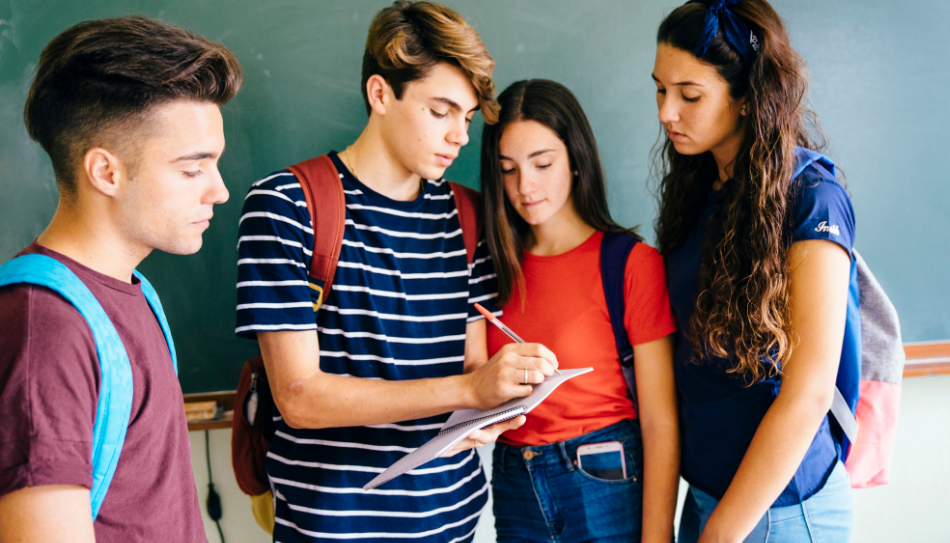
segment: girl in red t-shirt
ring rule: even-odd
[[[656,250],[643,243],[636,243],[624,267],[624,323],[634,350],[638,406],[630,398],[621,368],[602,284],[599,255],[604,232],[624,231],[609,217],[604,178],[593,133],[579,103],[567,88],[549,80],[515,82],[500,95],[501,115],[499,123],[484,127],[481,163],[487,238],[496,270],[505,323],[527,341],[543,343],[557,355],[561,368],[594,367],[594,371],[565,383],[530,414],[522,427],[504,434],[494,448],[492,486],[498,541],[600,540],[671,541],[679,471],[679,445],[673,369],[672,333],[676,330],[666,286],[663,262]],[[488,349],[492,353],[511,340],[495,328],[488,327]],[[620,450],[591,456],[586,445],[610,443],[600,450]]]

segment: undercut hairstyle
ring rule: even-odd
[[[366,85],[370,77],[377,74],[384,78],[393,90],[396,99],[401,99],[407,83],[425,78],[431,68],[441,61],[460,68],[469,79],[477,95],[482,116],[487,125],[497,121],[498,107],[494,99],[495,87],[492,77],[494,62],[476,31],[454,10],[433,2],[400,0],[379,12],[370,24],[362,66],[362,91],[368,114],[371,110]]]
[[[41,145],[50,157],[62,196],[73,196],[76,190],[76,173],[87,150],[98,146],[109,147],[124,146],[135,140],[146,125],[152,108],[176,100],[188,100],[223,105],[235,96],[243,83],[243,73],[237,58],[227,47],[153,18],[134,16],[83,22],[70,28],[51,41],[41,53],[38,68],[25,105],[24,118],[29,136]],[[125,157],[132,164],[136,157]]]
[[[607,203],[605,177],[593,131],[579,101],[567,87],[554,81],[541,79],[514,82],[497,99],[501,108],[499,122],[485,127],[482,134],[481,175],[487,242],[496,271],[499,288],[499,304],[508,305],[516,284],[521,294],[521,304],[525,299],[525,284],[521,263],[531,232],[530,227],[521,217],[507,198],[501,164],[500,141],[506,127],[517,121],[534,121],[553,131],[566,146],[572,175],[571,188],[571,200],[580,218],[594,229],[605,232],[620,232],[626,230],[636,236],[635,230],[622,228],[611,217]]]
[[[760,43],[759,55],[747,66],[719,29],[700,61],[713,67],[728,85],[733,99],[745,99],[748,113],[742,119],[746,131],[733,167],[733,178],[723,186],[722,206],[706,225],[699,279],[699,295],[688,327],[696,363],[716,357],[736,360],[728,372],[744,377],[747,385],[781,373],[779,364],[789,360],[794,344],[789,325],[789,268],[786,256],[791,244],[792,216],[789,210],[797,145],[821,152],[827,143],[817,118],[807,106],[808,77],[804,61],[792,48],[782,19],[765,0],[743,0],[727,8],[748,25]],[[654,167],[661,179],[659,186],[660,203],[656,226],[658,248],[665,257],[683,243],[694,227],[707,193],[719,177],[717,165],[710,152],[692,156],[679,154],[668,137],[656,148]],[[708,2],[687,3],[671,12],[659,27],[656,41],[693,54],[705,24]]]

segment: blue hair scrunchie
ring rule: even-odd
[[[703,30],[698,40],[694,54],[701,59],[706,53],[710,43],[716,36],[718,29],[722,30],[724,38],[740,56],[746,68],[750,67],[758,54],[760,45],[757,37],[747,24],[730,10],[729,6],[737,4],[742,0],[717,0],[710,2],[702,0],[692,0],[686,3],[703,3],[708,5]]]

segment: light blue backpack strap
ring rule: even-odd
[[[141,288],[148,302],[160,325],[167,343],[176,376],[178,373],[177,358],[173,340],[162,306],[157,293],[153,287],[145,277],[137,271],[133,271],[134,275],[141,281]]]
[[[97,300],[85,284],[65,265],[50,257],[32,254],[16,258],[0,266],[0,286],[22,283],[34,284],[48,288],[59,294],[73,305],[85,319],[91,330],[95,340],[101,375],[99,395],[93,432],[93,448],[92,453],[93,481],[91,493],[92,517],[95,520],[115,472],[123,446],[130,417],[133,395],[133,384],[131,366],[123,344],[111,321]]]

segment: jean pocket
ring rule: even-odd
[[[631,435],[618,441],[623,445],[623,455],[626,473],[626,478],[610,479],[606,479],[592,474],[587,471],[580,465],[575,458],[574,462],[576,470],[582,477],[599,483],[612,484],[630,484],[637,483],[642,478],[642,446],[638,435]]]

